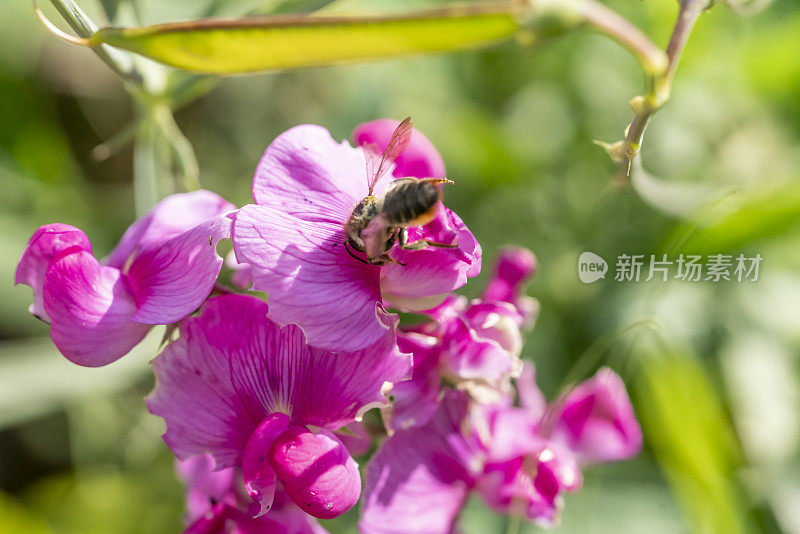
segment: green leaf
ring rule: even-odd
[[[693,222],[682,225],[673,233],[668,241],[670,252],[683,252],[697,254],[709,254],[735,251],[754,242],[780,236],[796,228],[800,222],[800,190],[796,183],[790,182],[780,187],[745,195],[726,198],[714,204],[695,217]]]
[[[643,362],[636,386],[637,408],[647,441],[693,526],[694,532],[724,532],[730,534],[753,532],[753,527],[747,500],[736,476],[743,466],[743,454],[719,394],[714,387],[706,371],[695,358],[667,350],[663,354],[654,355]]]
[[[521,5],[513,1],[483,5],[462,6],[397,16],[351,17],[303,17],[293,16],[257,17],[234,20],[204,20],[136,28],[102,28],[92,35],[90,42],[94,47],[105,44],[137,53],[163,63],[194,72],[212,74],[232,74],[323,65],[412,54],[450,51],[477,47],[512,37],[520,28]]]

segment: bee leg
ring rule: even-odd
[[[344,247],[350,256],[359,261],[363,263],[367,264],[371,263],[355,255],[349,248],[347,240],[345,240],[344,243]]]
[[[408,236],[407,229],[401,228],[398,235],[398,244],[402,249],[409,250],[419,250],[429,247],[427,246],[442,248],[457,248],[459,244],[448,244],[422,239],[419,240],[412,243],[408,243]]]

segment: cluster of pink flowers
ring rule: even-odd
[[[480,272],[482,249],[459,216],[438,203],[432,222],[408,229],[409,243],[424,239],[447,246],[406,250],[394,242],[386,265],[369,264],[346,249],[344,225],[368,191],[366,145],[385,150],[397,123],[383,119],[359,126],[353,134],[358,146],[335,142],[324,128],[307,124],[287,130],[269,145],[255,171],[252,204],[238,208],[205,190],[168,197],[130,227],[109,257],[98,262],[83,231],[61,223],[43,226],[34,233],[19,263],[15,280],[34,289],[31,313],[51,325],[51,338],[65,357],[82,366],[102,366],[121,358],[143,339],[152,325],[175,325],[178,334],[152,362],[158,385],[146,401],[151,412],[166,421],[165,441],[178,459],[178,472],[187,484],[187,531],[193,533],[326,532],[315,518],[336,518],[362,500],[360,528],[363,533],[450,533],[470,492],[477,492],[492,509],[549,525],[559,518],[563,494],[580,488],[582,465],[631,458],[641,449],[642,436],[621,379],[607,368],[548,403],[535,383],[533,366],[520,360],[524,333],[534,325],[538,303],[524,294],[524,286],[537,267],[532,252],[512,247],[501,252],[484,294],[473,302],[452,293]],[[378,198],[396,178],[444,178],[444,162],[427,138],[414,129],[405,149],[373,187]],[[360,423],[363,413],[379,407],[384,429],[380,434]],[[378,448],[366,468],[365,489],[355,457],[368,452],[376,440]],[[400,325],[396,310],[416,312],[426,320],[413,326]],[[217,242],[232,239],[233,253],[226,263],[216,252]],[[217,281],[224,263],[230,268],[234,288]],[[267,302],[248,291],[266,292]]]

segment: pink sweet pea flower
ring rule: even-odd
[[[578,385],[566,398],[552,433],[552,438],[570,449],[581,463],[586,464],[622,460],[633,457],[640,451],[642,444],[642,431],[637,421],[623,383],[619,376],[608,368],[602,368],[590,379]]]
[[[579,385],[569,394],[548,406],[536,384],[533,366],[526,365],[518,384],[522,408],[503,402],[490,405],[473,404],[464,392],[447,392],[435,413],[425,424],[398,429],[379,449],[367,469],[367,483],[360,527],[364,534],[425,532],[429,534],[445,534],[453,531],[455,521],[470,491],[476,491],[491,508],[501,513],[517,515],[546,526],[557,522],[563,503],[562,494],[579,490],[583,481],[578,462],[620,460],[633,457],[641,449],[641,433],[620,378],[610,370],[603,369],[593,378]],[[420,512],[420,523],[401,521],[402,517]]]
[[[191,457],[183,461],[176,461],[176,470],[186,486],[187,527],[183,534],[260,534],[272,532],[290,534],[328,534],[326,530],[316,521],[298,507],[281,488],[277,488],[270,514],[256,518],[247,509],[254,504],[241,492],[244,487],[240,470],[232,468],[214,470],[214,459],[208,454]]]
[[[355,504],[361,492],[358,466],[334,431],[356,420],[363,410],[386,403],[382,391],[384,383],[406,379],[410,370],[410,357],[399,352],[392,338],[363,351],[334,353],[308,346],[301,330],[293,325],[281,328],[267,318],[268,304],[252,296],[224,295],[207,300],[199,316],[183,321],[178,340],[170,344],[153,362],[158,385],[147,401],[151,412],[164,418],[168,428],[163,438],[179,459],[209,452],[220,468],[241,467],[249,497],[260,506],[259,516],[270,510],[278,481],[301,510],[319,518],[337,517]]]
[[[470,302],[465,297],[451,294],[440,305],[425,312],[434,321],[402,330],[397,335],[401,350],[412,353],[414,357],[413,379],[395,385],[391,392],[392,406],[383,412],[387,425],[394,430],[424,423],[430,419],[439,401],[441,378],[446,379],[469,391],[481,403],[494,403],[511,392],[510,378],[518,377],[523,367],[520,357],[524,332],[533,326],[537,305],[535,300],[523,294],[524,286],[534,272],[535,258],[529,250],[518,248],[502,249],[495,264],[494,274],[481,298]]]
[[[301,125],[284,132],[267,148],[257,167],[253,183],[254,204],[243,207],[237,215],[232,235],[237,262],[251,265],[253,288],[268,293],[271,318],[280,325],[295,324],[302,329],[311,345],[332,350],[350,351],[363,349],[392,334],[398,317],[387,312],[384,302],[407,309],[425,309],[437,304],[449,292],[464,285],[467,278],[479,274],[481,251],[478,243],[460,219],[447,209],[439,209],[436,219],[421,229],[409,228],[410,241],[425,238],[459,245],[455,248],[434,248],[412,251],[393,249],[390,254],[407,265],[389,264],[382,267],[363,263],[350,255],[344,246],[344,227],[354,208],[369,192],[364,150],[333,141],[327,130],[319,126]],[[374,194],[381,197],[393,179],[387,174],[375,185]],[[408,152],[414,150],[421,137],[414,132]]]
[[[81,230],[64,224],[51,224],[40,227],[31,238],[17,268],[15,283],[29,285],[34,291],[34,301],[30,313],[51,324],[51,338],[63,355],[76,364],[93,367],[105,365],[123,356],[142,340],[152,325],[174,323],[194,311],[211,292],[223,260],[216,254],[216,243],[230,236],[234,206],[207,190],[167,197],[128,229],[116,249],[102,263],[94,258],[89,240]]]

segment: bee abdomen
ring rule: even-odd
[[[398,180],[399,183],[387,192],[384,201],[382,214],[392,226],[406,226],[416,224],[415,221],[433,210],[440,197],[440,190],[432,183],[414,179]]]

